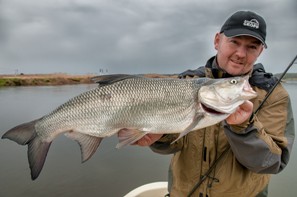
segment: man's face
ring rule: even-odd
[[[263,50],[263,46],[259,40],[253,37],[249,36],[239,36],[230,38],[225,36],[222,32],[221,34],[217,33],[214,40],[215,48],[217,51],[217,62],[220,68],[227,72],[229,74],[236,76],[242,75],[247,73],[252,70],[254,64],[259,56]]]

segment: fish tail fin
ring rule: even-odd
[[[65,133],[66,137],[67,137],[78,142],[79,146],[80,144],[82,162],[84,162],[91,158],[94,153],[95,153],[103,138],[93,136],[85,134],[71,130],[70,132]]]
[[[38,120],[35,120],[33,121],[19,125],[7,131],[2,137],[2,139],[9,139],[21,145],[25,145],[29,143],[30,141],[36,137],[36,134],[34,126],[37,121]]]
[[[40,140],[40,138],[36,137],[28,144],[28,158],[31,171],[31,179],[34,180],[38,177],[42,169],[45,162],[48,151],[51,144],[51,142],[45,142]]]
[[[28,145],[28,158],[29,164],[31,171],[31,179],[34,180],[38,177],[42,169],[49,149],[51,142],[46,142],[41,140],[39,136],[37,134],[35,129],[35,125],[38,120],[35,120],[30,122],[22,124],[11,129],[5,133],[2,137],[2,139],[9,139],[21,145]]]

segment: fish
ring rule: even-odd
[[[121,131],[121,136],[117,148],[132,144],[147,134],[151,133],[166,134],[172,134],[179,133],[179,139],[191,131],[215,124],[225,119],[236,110],[236,108],[244,102],[257,96],[256,92],[252,89],[248,82],[248,77],[237,77],[221,79],[199,78],[187,79],[165,78],[148,78],[136,75],[104,75],[93,78],[98,86],[88,91],[82,93],[70,99],[56,108],[51,112],[38,119],[25,123],[19,125],[5,132],[1,139],[9,139],[19,144],[28,146],[28,160],[31,173],[31,179],[34,180],[38,177],[44,165],[48,151],[53,140],[60,134],[64,134],[69,138],[78,142],[81,150],[81,156],[82,162],[87,161],[95,153],[103,138],[111,136]]]

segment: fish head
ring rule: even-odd
[[[234,112],[238,106],[242,104],[244,101],[249,100],[256,97],[257,93],[253,90],[248,81],[248,76],[243,77],[238,77],[219,79],[215,79],[208,81],[203,85],[201,87],[198,93],[198,97],[202,108],[207,112],[212,113],[217,113],[230,114]]]

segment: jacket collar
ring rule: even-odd
[[[207,62],[205,68],[206,74],[205,72],[206,76],[206,77],[213,78],[226,78],[231,77],[233,76],[229,74],[224,71],[220,68],[219,67],[217,63],[216,56],[214,56],[210,58]]]

